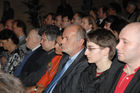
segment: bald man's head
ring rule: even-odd
[[[133,22],[135,23],[131,23],[125,26],[122,30],[120,34],[121,35],[124,33],[128,33],[130,36],[131,38],[131,36],[138,39],[139,43],[140,41],[139,39],[140,35],[140,22]]]
[[[118,52],[118,59],[124,62],[129,63],[139,63],[140,59],[140,39],[139,41],[140,35],[140,23],[136,22],[132,23],[131,23],[125,26],[120,33],[119,38],[120,41],[119,42],[116,48],[117,48]]]

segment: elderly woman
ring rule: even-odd
[[[102,87],[109,70],[112,64],[112,61],[111,61],[115,54],[116,49],[115,48],[116,44],[116,40],[115,36],[111,33],[111,31],[103,29],[97,29],[97,30],[89,32],[87,35],[87,42],[85,54],[87,56],[89,64],[91,64],[82,72],[81,77],[79,81],[79,83],[77,87],[77,91],[74,93],[98,93]]]
[[[24,56],[24,51],[18,48],[18,43],[19,41],[17,37],[14,33],[13,31],[6,29],[0,32],[0,41],[1,43],[3,48],[8,51],[8,56],[6,58],[5,62],[3,62],[2,67],[2,71],[6,72],[7,73],[12,74],[15,70],[19,63],[23,60]]]

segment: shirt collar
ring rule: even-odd
[[[31,50],[34,51],[42,45],[38,45],[38,46]]]
[[[19,39],[20,41],[25,39],[27,37],[24,35],[22,36],[20,36]]]
[[[140,67],[139,65],[136,69],[135,67],[134,73],[136,73],[140,68]],[[126,70],[125,70],[127,66],[126,64],[123,69],[123,70],[126,74]]]
[[[49,55],[54,52],[55,52],[55,49],[54,48],[52,49],[48,51],[47,51]]]
[[[82,49],[73,56],[71,58],[69,57],[73,62],[82,51],[84,48]]]
[[[90,29],[85,32],[88,33],[93,29]]]

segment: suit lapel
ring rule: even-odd
[[[80,59],[83,57],[84,53],[85,50],[82,50],[81,52],[70,66],[64,74],[60,79],[58,82],[59,83],[63,78],[69,74],[70,74],[70,73],[76,65],[80,63]]]
[[[123,67],[121,66],[114,76],[113,79],[111,91],[110,93],[114,93],[116,87],[119,80],[121,76],[123,71]]]
[[[60,63],[56,74],[56,76],[58,72],[59,73],[63,68],[69,58],[70,57],[66,54],[64,54],[60,61]]]

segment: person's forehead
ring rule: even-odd
[[[48,15],[46,19],[51,19],[52,17],[52,15]]]
[[[120,33],[119,38],[121,39],[122,38],[130,41],[137,40],[138,39],[140,35],[139,34],[139,30],[138,32],[135,28],[134,30],[132,26],[132,28],[128,27],[129,28],[124,28]]]
[[[87,20],[87,18],[85,17],[83,17],[82,20]]]
[[[76,26],[70,26],[72,27],[68,27],[64,30],[63,35],[64,36],[65,35],[69,36],[73,34],[76,34],[77,31]]]
[[[68,16],[64,16],[66,17],[63,17],[63,20],[68,20]]]
[[[63,16],[60,15],[56,16],[56,18],[63,18],[61,17]]]
[[[28,35],[28,37],[33,37],[33,33],[34,35],[33,31],[30,31]]]
[[[100,46],[96,44],[95,43],[88,40],[87,42],[87,46],[91,46],[89,47],[96,46]]]
[[[76,19],[78,16],[77,12],[73,17],[73,19]]]

